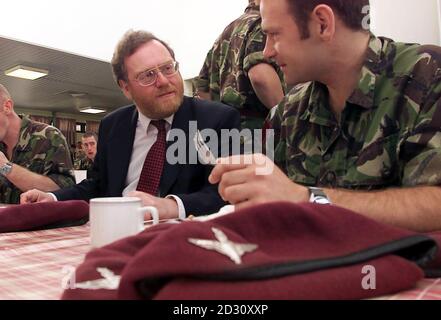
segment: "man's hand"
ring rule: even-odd
[[[305,202],[309,200],[309,190],[305,187],[294,183],[268,158],[261,154],[256,154],[252,155],[241,155],[218,159],[218,163],[213,170],[209,178],[209,182],[213,184],[219,183],[219,192],[222,198],[235,206],[236,210],[246,207],[269,202],[281,201],[300,202]]]
[[[141,199],[143,206],[151,206],[155,207],[158,211],[159,215],[159,220],[170,219],[178,218],[179,214],[178,210],[178,206],[175,200],[172,199],[155,197],[149,194],[143,192],[135,191],[128,194],[129,197],[136,197]],[[150,213],[146,213],[144,219],[147,221],[152,219]]]
[[[21,194],[20,199],[20,204],[34,203],[37,202],[54,202],[55,200],[52,195],[36,189],[34,189],[27,192]]]

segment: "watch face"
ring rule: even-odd
[[[315,197],[314,199],[314,203],[321,204],[330,204],[330,201],[325,197],[317,196],[319,197]]]
[[[0,174],[5,175],[9,174],[10,173],[12,169],[12,165],[9,163],[4,164],[1,168],[0,166]]]

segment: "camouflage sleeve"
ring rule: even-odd
[[[211,91],[209,89],[210,66],[212,59],[213,52],[213,48],[211,48],[207,55],[202,68],[195,82],[196,87],[198,91],[207,92]]]
[[[285,106],[288,101],[288,97],[285,97],[280,103],[279,105],[271,109],[271,110],[266,121],[269,123],[268,128],[273,130],[274,138],[274,150],[273,155],[275,164],[280,167],[283,171],[287,171],[284,169],[286,166],[286,143],[287,145],[286,137],[283,133],[283,126],[282,128],[283,120],[283,115]],[[270,156],[267,149],[266,154]]]
[[[45,167],[44,169],[45,175],[55,182],[60,188],[71,186],[75,184],[74,172],[69,149],[65,138],[59,130],[55,128],[50,128],[46,131],[47,145],[48,146],[45,158]]]
[[[407,135],[401,145],[400,156],[404,163],[403,167],[402,182],[403,186],[434,185],[441,185],[441,83],[438,79],[427,95],[426,103],[422,106],[412,130]]]
[[[272,65],[277,71],[278,67],[275,62],[269,60],[264,57],[263,52],[265,46],[266,38],[261,29],[260,24],[257,24],[252,31],[248,34],[248,38],[246,44],[244,56],[243,68],[246,73],[253,67],[261,63],[266,63]]]

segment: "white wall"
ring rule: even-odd
[[[227,24],[242,13],[248,4],[248,0],[94,0],[1,0],[0,35],[57,49],[103,60],[110,61],[116,43],[126,30],[131,28],[149,30],[169,43],[175,50],[184,78],[192,78],[198,74],[207,52],[216,38]]]
[[[440,28],[439,23],[440,13],[438,5],[438,0],[371,0],[371,17],[372,29],[376,35],[383,35],[392,38],[397,41],[406,42],[414,42],[424,44],[440,44]]]
[[[83,0],[3,0],[1,4],[0,35],[104,60],[110,61],[116,42],[128,28],[149,30],[170,43],[176,52],[184,78],[188,79],[197,75],[207,52],[216,38],[227,24],[242,13],[248,4],[247,0]],[[401,41],[440,44],[440,33],[438,23],[439,12],[436,0],[371,0],[373,21],[373,29],[377,34],[388,36]]]

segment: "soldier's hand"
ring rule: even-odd
[[[283,201],[296,202],[305,202],[309,200],[309,192],[307,188],[294,183],[267,157],[261,154],[255,154],[253,155],[241,155],[218,159],[218,163],[213,170],[209,178],[209,182],[213,184],[219,183],[219,193],[223,199],[235,205],[236,210],[246,207],[269,202]]]
[[[34,190],[31,190],[21,194],[20,199],[20,204],[24,204],[40,202],[52,202],[56,200],[49,194],[36,189],[32,189]]]

